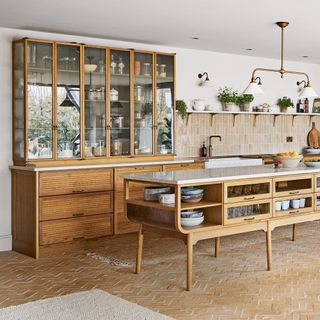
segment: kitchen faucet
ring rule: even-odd
[[[220,141],[222,141],[222,139],[220,135],[211,135],[213,136],[209,136],[209,157],[212,157],[212,150],[213,146],[212,148],[212,144],[211,142],[212,138],[219,138]]]

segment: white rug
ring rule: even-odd
[[[110,320],[170,320],[174,319],[135,304],[107,293],[101,290],[96,289],[87,291],[37,301],[11,307],[0,309],[0,319],[4,320]]]

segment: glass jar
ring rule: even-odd
[[[89,89],[89,91],[87,91],[87,100],[94,100],[95,98],[95,93],[93,89]]]
[[[110,90],[110,101],[118,101],[118,98],[119,94],[117,90],[113,88]]]
[[[99,60],[99,65],[98,72],[103,73],[105,72],[105,67],[104,60]]]
[[[137,86],[135,86],[134,91],[135,102],[136,101],[143,101],[144,97],[143,92],[143,87],[139,85]]]
[[[166,74],[166,65],[164,64],[160,64],[159,73],[159,77],[164,77],[168,76]]]
[[[102,100],[102,90],[100,89],[96,89],[95,92],[95,99],[98,100]]]
[[[124,73],[124,69],[125,65],[123,62],[121,55],[119,58],[118,67],[118,73],[122,75]]]
[[[135,75],[140,75],[141,71],[141,62],[138,60],[135,61],[135,66],[134,70],[136,71],[134,71]]]
[[[149,63],[145,63],[143,64],[144,66],[143,75],[146,76],[151,76],[151,64]]]

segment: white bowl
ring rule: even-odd
[[[97,65],[95,64],[84,64],[84,70],[86,73],[93,72],[97,69]]]
[[[318,154],[320,153],[320,149],[318,148],[319,149],[311,148],[305,148],[305,153],[310,154]]]
[[[204,221],[204,217],[201,217],[197,218],[181,218],[181,226],[183,226],[190,227],[199,225]]]
[[[169,194],[159,194],[158,197],[159,203],[167,205],[176,203],[175,202],[175,194],[173,193]]]
[[[304,162],[306,166],[311,167],[320,167],[320,162],[312,161],[306,161]]]
[[[280,160],[282,164],[283,168],[294,168],[298,166],[300,161],[304,158],[303,157],[302,155],[297,155],[299,156],[273,156],[274,160]]]

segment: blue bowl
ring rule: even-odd
[[[191,188],[185,187],[187,188],[182,188],[181,191],[182,195],[200,195],[204,193],[204,189],[198,188]]]
[[[184,212],[181,212],[181,218],[199,218],[203,216],[203,211],[188,211]]]

